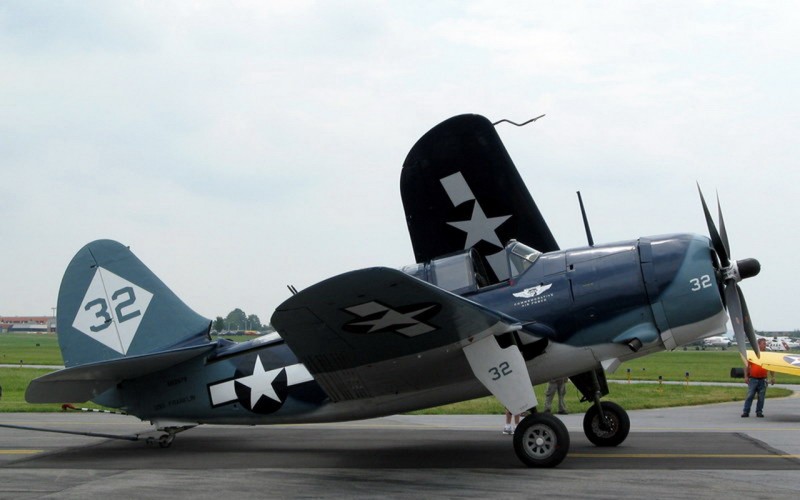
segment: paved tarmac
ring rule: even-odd
[[[764,418],[740,419],[741,402],[695,407],[631,411],[631,435],[617,448],[596,448],[582,435],[582,414],[563,417],[573,441],[569,456],[557,469],[524,469],[512,451],[511,438],[500,433],[503,416],[395,416],[350,423],[260,427],[203,426],[178,435],[171,448],[148,447],[146,443],[0,428],[0,498],[91,498],[106,495],[128,498],[156,498],[283,497],[474,497],[526,498],[550,495],[573,498],[709,498],[733,495],[750,498],[796,498],[800,487],[800,397],[768,399]],[[150,427],[131,417],[93,413],[0,414],[0,423],[126,435],[149,431]]]

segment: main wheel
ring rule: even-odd
[[[549,414],[533,413],[523,419],[517,427],[514,434],[513,440],[515,452],[520,460],[529,467],[554,467],[561,463],[568,453],[570,441],[568,432],[565,425],[557,418]]]
[[[619,445],[627,438],[630,428],[630,421],[626,411],[618,404],[611,402],[601,402],[605,419],[605,426],[601,421],[598,409],[596,405],[592,405],[586,413],[583,422],[583,426],[585,434],[590,441],[597,446],[606,447],[610,447]]]

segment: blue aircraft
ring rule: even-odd
[[[124,245],[107,239],[89,243],[74,256],[65,273],[58,296],[58,337],[66,368],[33,380],[25,395],[30,403],[93,401],[152,422],[162,433],[158,444],[167,448],[177,433],[201,424],[266,424],[326,422],[375,417],[492,395],[514,414],[529,412],[514,432],[513,447],[521,462],[532,467],[556,467],[568,454],[570,435],[558,417],[538,411],[532,386],[559,377],[569,377],[589,403],[583,426],[587,437],[598,446],[616,446],[626,439],[631,425],[621,406],[600,399],[609,392],[604,374],[627,360],[724,333],[729,311],[740,350],[748,337],[755,348],[754,331],[737,281],[756,275],[760,267],[756,260],[732,261],[722,215],[718,231],[700,194],[711,238],[689,234],[655,236],[602,245],[560,250],[490,121],[478,115],[459,115],[439,124],[421,138],[408,154],[401,175],[401,192],[417,263],[399,269],[367,268],[335,276],[297,293],[278,306],[270,321],[277,332],[242,343],[210,339],[210,321],[190,309]]]

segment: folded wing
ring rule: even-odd
[[[426,389],[470,379],[477,366],[463,352],[464,348],[487,338],[520,328],[513,319],[395,270],[384,268],[371,268],[347,273],[319,283],[295,295],[280,305],[270,321],[300,360],[334,401],[382,396]],[[514,345],[510,350],[478,349],[491,354],[476,355],[483,358],[482,370],[488,356],[512,355],[521,360],[518,349]],[[523,371],[530,390],[530,381],[522,363],[515,372]]]
[[[441,256],[473,247],[488,260],[495,281],[507,279],[508,273],[502,253],[504,245],[513,238],[543,252],[558,250],[558,246],[549,228],[493,126],[489,120],[479,115],[461,115],[446,120],[429,131],[413,146],[404,163],[401,176],[401,192],[407,223],[417,262],[425,262]]]

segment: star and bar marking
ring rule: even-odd
[[[502,280],[508,278],[508,271],[503,249],[503,244],[497,234],[497,228],[513,216],[508,215],[493,217],[488,217],[460,171],[440,179],[440,181],[454,207],[458,206],[468,201],[475,200],[470,220],[447,222],[447,224],[466,233],[464,249],[469,249],[483,240],[501,249],[498,252],[485,256],[498,279]]]
[[[291,386],[314,380],[303,364],[299,363],[270,370],[265,369],[260,355],[256,355],[252,370],[250,374],[216,382],[208,385],[208,389],[211,403],[214,408],[239,401],[247,409],[253,411],[260,405],[266,404],[276,412],[284,402],[285,398],[281,398],[276,387],[277,381],[281,378],[281,374],[285,372],[287,388]],[[236,383],[249,389],[249,398],[241,398],[241,392],[237,394]]]
[[[345,323],[342,328],[346,331],[353,333],[365,334],[385,332],[392,332],[411,337],[431,332],[438,328],[422,321],[433,317],[441,309],[441,305],[433,303],[416,304],[393,308],[375,301],[368,302],[345,308],[344,310],[360,319]]]
[[[792,366],[799,367],[800,367],[800,356],[796,355],[788,355],[784,356],[784,361]]]

